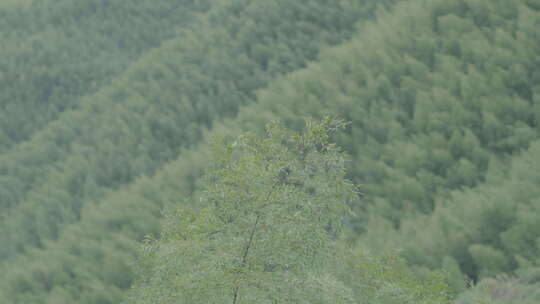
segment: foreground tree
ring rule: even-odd
[[[307,120],[304,133],[294,134],[273,123],[266,126],[266,135],[263,139],[248,133],[229,145],[218,139],[214,147],[215,163],[205,179],[207,185],[196,208],[182,207],[168,214],[160,240],[149,239],[143,244],[138,263],[139,279],[131,292],[130,303],[346,303],[406,303],[399,299],[423,300],[410,303],[439,303],[444,287],[426,295],[417,289],[404,296],[403,291],[412,289],[396,286],[404,282],[393,280],[385,266],[355,267],[357,259],[336,242],[341,233],[343,217],[350,213],[348,205],[358,198],[355,186],[345,179],[344,158],[339,148],[329,141],[331,134],[345,125],[344,121],[327,118],[320,122]],[[381,274],[380,278],[363,278],[364,273]],[[343,265],[355,271],[344,275]],[[356,275],[363,281],[352,283]],[[363,258],[363,262],[370,262],[370,258]],[[389,284],[381,283],[387,277]],[[380,297],[367,298],[368,294]]]
[[[139,263],[140,279],[134,289],[133,302],[141,303],[353,303],[352,292],[329,274],[327,267],[332,258],[334,240],[340,233],[342,216],[348,212],[347,202],[356,198],[355,187],[345,179],[344,160],[339,148],[329,142],[330,134],[345,125],[342,121],[328,119],[317,123],[308,120],[304,134],[291,134],[275,123],[268,124],[264,138],[246,134],[230,145],[224,144],[222,140],[215,140],[215,164],[206,177],[207,187],[200,199],[201,209],[180,208],[168,216],[161,239],[145,241]]]

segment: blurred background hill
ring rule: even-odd
[[[372,252],[398,251],[417,274],[443,269],[457,303],[509,303],[538,303],[540,282],[540,0],[294,0],[153,0],[50,0],[0,1],[0,221],[0,303],[121,303],[134,278],[132,264],[139,241],[147,234],[159,234],[162,209],[187,202],[199,187],[198,179],[209,163],[208,134],[216,131],[231,137],[246,131],[260,131],[269,120],[277,119],[294,129],[301,129],[303,118],[336,115],[352,123],[337,139],[349,156],[348,175],[363,192],[361,204],[352,206],[358,216],[348,223],[350,241]]]

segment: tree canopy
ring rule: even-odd
[[[303,133],[292,133],[275,123],[268,124],[263,138],[249,134],[241,136],[230,145],[216,139],[211,169],[205,176],[205,186],[197,204],[184,204],[167,215],[160,239],[147,238],[140,252],[138,263],[139,280],[134,285],[130,303],[306,303],[444,303],[448,300],[444,282],[433,277],[431,285],[416,286],[417,290],[408,287],[416,283],[413,277],[391,280],[393,269],[379,273],[367,272],[356,277],[355,286],[370,285],[371,293],[354,292],[348,281],[339,281],[339,275],[352,277],[351,270],[377,268],[377,262],[359,258],[350,269],[334,265],[354,261],[354,254],[344,258],[337,243],[342,235],[343,218],[350,214],[349,206],[358,200],[359,193],[354,185],[345,179],[345,159],[339,147],[329,141],[331,134],[345,126],[344,121],[326,118],[319,123],[308,119]],[[387,282],[373,284],[378,278]]]

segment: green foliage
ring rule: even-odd
[[[99,0],[81,1],[44,1],[30,1],[27,5],[4,5],[0,7],[0,38],[2,42],[0,49],[0,77],[3,87],[0,97],[1,108],[0,117],[0,151],[6,151],[11,147],[30,138],[32,134],[60,116],[65,111],[76,108],[80,105],[82,95],[91,95],[107,85],[127,68],[136,58],[174,36],[179,28],[189,26],[195,22],[194,13],[207,11],[210,1],[185,0],[179,1],[159,0],[151,3],[139,0],[104,1]]]
[[[479,277],[481,278],[493,276],[506,270],[508,266],[508,262],[506,258],[503,253],[489,246],[481,244],[472,244],[468,249],[474,263],[480,267]]]
[[[326,119],[318,123],[307,120],[305,133],[292,134],[274,123],[266,126],[266,137],[260,138],[249,134],[238,138],[233,144],[227,145],[218,140],[214,150],[216,160],[206,178],[206,189],[202,192],[198,209],[181,207],[167,214],[160,239],[147,238],[141,247],[138,259],[138,280],[131,291],[130,303],[359,303],[371,304],[424,303],[450,303],[445,277],[438,273],[430,273],[424,278],[419,278],[399,259],[392,255],[376,258],[362,250],[336,243],[348,205],[357,200],[357,192],[352,184],[345,180],[344,158],[338,147],[328,142],[329,135],[344,125],[341,121]]]
[[[362,187],[366,200],[354,209],[361,216],[352,224],[359,236],[358,242],[376,251],[403,248],[403,254],[412,263],[433,269],[441,267],[444,257],[450,256],[456,260],[462,272],[472,279],[516,269],[516,255],[526,254],[529,261],[537,258],[537,210],[534,200],[537,161],[533,152],[527,153],[518,177],[494,178],[508,169],[508,162],[526,150],[534,151],[539,132],[536,114],[537,101],[534,77],[522,77],[518,75],[536,75],[540,50],[535,23],[540,16],[539,8],[525,1],[486,1],[480,6],[489,7],[491,22],[489,26],[475,17],[477,6],[460,1],[412,1],[398,4],[388,18],[380,17],[378,22],[364,28],[352,41],[323,54],[320,60],[307,68],[277,81],[259,95],[259,106],[243,109],[235,122],[253,128],[262,117],[278,116],[292,126],[296,126],[299,116],[306,113],[329,114],[338,113],[353,122],[339,141],[352,157],[350,177]],[[525,81],[515,86],[516,78]]]
[[[99,204],[94,203],[83,210],[84,216],[78,224],[67,226],[59,242],[47,242],[44,250],[33,250],[28,254],[18,256],[11,265],[5,265],[1,271],[7,279],[0,281],[0,303],[45,303],[49,304],[64,303],[118,303],[124,296],[124,291],[130,286],[134,276],[130,264],[135,258],[137,243],[146,233],[158,234],[160,226],[159,218],[165,205],[193,191],[193,186],[189,181],[198,176],[208,157],[204,151],[183,152],[183,163],[170,166],[160,172],[154,179],[142,178],[129,187],[107,195]],[[49,288],[45,288],[32,274],[41,273],[46,277],[59,277],[65,279],[49,281]]]
[[[42,0],[17,4],[9,2],[0,4],[2,70],[0,80],[10,79],[0,98],[0,195],[0,270],[7,278],[0,281],[0,303],[119,303],[133,278],[126,264],[134,258],[135,240],[148,233],[159,233],[160,209],[188,197],[205,183],[197,179],[210,162],[207,145],[201,142],[207,129],[218,129],[231,138],[244,131],[263,132],[265,121],[278,119],[297,131],[302,127],[302,116],[339,115],[352,122],[336,139],[350,156],[348,178],[361,185],[364,200],[351,206],[358,216],[347,219],[348,238],[376,253],[399,248],[407,261],[424,276],[430,269],[445,268],[453,292],[463,291],[463,274],[476,283],[515,290],[516,299],[534,302],[535,281],[520,272],[537,267],[540,254],[538,182],[540,108],[538,23],[540,6],[537,0],[450,0],[364,1],[283,0],[261,1],[234,0],[181,2],[194,5],[172,9],[179,1],[56,1]],[[377,10],[377,21],[355,27],[355,22],[367,19],[381,2],[392,5],[391,11]],[[404,294],[387,301],[405,301],[409,292],[399,292],[381,283],[381,294]],[[361,302],[354,284],[333,273]],[[489,279],[502,272],[515,274],[517,279]],[[490,301],[495,301],[492,293],[472,288]],[[111,39],[98,34],[109,28]],[[496,301],[511,302],[512,296],[504,296]],[[169,16],[159,14],[167,11],[183,11]],[[117,48],[120,40],[130,48]]]
[[[460,294],[466,289],[467,285],[464,274],[461,271],[459,265],[455,259],[450,256],[445,256],[442,262],[442,269],[446,272],[447,276],[448,283],[451,290],[455,295]]]
[[[146,233],[157,232],[156,223],[161,216],[158,210],[178,197],[186,197],[195,189],[196,181],[207,161],[205,145],[197,146],[205,130],[215,124],[214,120],[233,115],[240,106],[254,101],[255,90],[268,85],[274,78],[306,65],[307,60],[315,59],[321,46],[338,43],[350,37],[358,23],[370,18],[378,0],[330,2],[318,0],[286,1],[213,1],[209,13],[195,16],[196,22],[175,32],[176,36],[155,49],[142,55],[108,85],[76,102],[81,106],[61,113],[57,119],[33,134],[30,140],[0,155],[0,270],[10,274],[25,265],[24,272],[32,273],[36,265],[27,261],[41,260],[50,265],[50,272],[62,272],[75,279],[67,281],[54,281],[52,290],[36,288],[12,294],[13,275],[0,283],[0,294],[7,297],[5,302],[24,303],[29,296],[38,303],[49,301],[49,296],[68,302],[94,301],[90,295],[109,283],[122,288],[132,277],[129,272],[117,277],[118,281],[104,283],[102,273],[106,250],[125,266],[133,256],[132,247],[111,245],[114,250],[108,251],[101,240],[105,238],[116,244],[130,238],[131,246]],[[93,259],[85,258],[84,250],[70,250],[78,241],[87,244],[96,251]],[[272,54],[270,61],[260,61],[249,47],[256,43],[263,51]],[[118,292],[100,292],[99,302],[116,302]],[[19,282],[23,284],[35,284],[29,275]],[[56,255],[57,251],[66,251],[68,255]]]
[[[177,158],[182,149],[198,143],[206,126],[211,128],[213,121],[234,115],[240,106],[252,101],[256,90],[267,85],[275,77],[304,66],[307,60],[314,59],[322,45],[337,43],[349,38],[355,28],[356,21],[366,15],[371,8],[355,1],[331,2],[319,0],[305,0],[298,2],[279,0],[260,2],[241,0],[216,1],[208,13],[198,17],[196,23],[179,31],[176,36],[155,49],[146,53],[106,87],[80,101],[81,106],[71,111],[67,111],[28,141],[0,155],[1,189],[7,193],[0,199],[0,209],[5,216],[0,222],[0,257],[4,260],[34,248],[43,248],[44,241],[59,238],[65,225],[78,222],[82,216],[81,212],[88,203],[102,200],[110,191],[114,191],[144,175],[151,175],[164,164]],[[273,55],[267,60],[262,58],[250,48],[257,44],[257,50]],[[174,0],[168,5],[178,5]]]
[[[488,176],[487,182],[476,188],[453,192],[450,199],[441,202],[432,214],[425,216],[412,216],[403,221],[399,234],[394,236],[394,245],[403,249],[404,256],[411,262],[437,268],[445,264],[445,257],[450,253],[459,264],[462,271],[472,279],[479,279],[513,271],[528,263],[537,263],[540,255],[540,244],[538,198],[540,194],[538,189],[540,144],[535,140],[528,150],[513,159],[504,172],[498,171],[503,164],[497,163]]]
[[[333,255],[334,239],[340,234],[341,220],[348,208],[346,204],[354,201],[357,195],[354,186],[345,180],[344,159],[338,147],[329,142],[329,135],[344,126],[342,121],[326,119],[321,122],[306,121],[306,131],[300,134],[290,134],[274,122],[266,127],[266,135],[263,139],[249,134],[238,138],[232,145],[225,145],[218,139],[215,150],[215,162],[206,177],[207,185],[200,199],[201,208],[196,211],[180,207],[167,217],[161,240],[147,240],[141,251],[139,281],[134,287],[133,303],[276,303],[354,303],[351,292],[330,274],[329,262]]]
[[[361,184],[370,206],[370,213],[391,220],[396,227],[406,211],[432,212],[437,199],[448,197],[452,190],[475,186],[484,182],[491,158],[505,159],[527,148],[538,136],[538,124],[530,105],[536,104],[533,95],[523,92],[524,88],[532,89],[535,85],[533,78],[521,77],[527,81],[518,87],[511,84],[516,75],[511,75],[508,71],[515,63],[508,58],[516,58],[525,63],[523,73],[532,75],[537,66],[537,55],[540,50],[534,30],[534,21],[539,12],[519,1],[488,1],[486,5],[492,7],[495,23],[487,29],[473,22],[473,9],[457,1],[433,1],[428,4],[421,1],[407,1],[397,4],[390,15],[380,17],[378,22],[366,26],[348,43],[324,53],[319,61],[300,71],[277,81],[259,95],[259,105],[252,108],[244,108],[239,120],[252,128],[261,118],[279,117],[292,126],[298,125],[298,117],[307,112],[314,115],[339,114],[352,122],[350,130],[338,141],[352,156],[350,176],[356,183]],[[500,9],[500,5],[516,12],[510,20]],[[366,221],[357,223],[357,232],[365,231]],[[460,52],[452,49],[451,45],[458,45]]]
[[[483,280],[478,284],[469,290],[456,300],[456,304],[500,304],[513,303],[532,304],[540,302],[540,285],[538,282],[538,278],[540,273],[537,268],[535,271],[536,276],[536,280],[532,280],[525,276],[516,278],[508,276],[500,276]]]
[[[340,277],[353,290],[357,304],[396,304],[400,303],[445,304],[451,303],[448,284],[446,283],[447,277],[441,272],[428,271],[424,276],[414,272],[407,266],[405,261],[393,254],[381,254],[375,256],[360,248],[350,249],[341,247],[337,268],[342,268]]]

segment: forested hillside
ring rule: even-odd
[[[239,106],[253,100],[255,90],[265,86],[274,77],[304,66],[307,60],[314,59],[320,47],[338,43],[350,37],[357,24],[372,15],[375,6],[368,2],[347,1],[329,4],[324,1],[307,1],[292,4],[288,1],[256,2],[239,0],[215,2],[207,14],[197,16],[197,25],[180,29],[178,35],[137,59],[109,85],[90,95],[82,97],[77,108],[63,113],[59,118],[34,134],[30,140],[0,155],[0,169],[2,173],[2,196],[3,218],[0,225],[2,247],[0,253],[9,271],[9,259],[26,259],[22,254],[34,248],[44,249],[31,254],[50,254],[54,251],[46,240],[69,240],[63,230],[66,225],[78,223],[87,218],[83,210],[93,213],[96,207],[103,205],[115,210],[111,215],[120,212],[124,218],[107,225],[84,230],[94,237],[102,238],[104,231],[120,229],[133,241],[147,232],[157,232],[158,226],[156,220],[163,201],[139,208],[154,208],[155,212],[135,211],[133,215],[142,217],[141,230],[123,229],[122,224],[133,221],[122,209],[102,202],[111,192],[133,181],[137,177],[152,173],[165,163],[177,157],[181,147],[187,147],[198,141],[202,130],[209,127],[214,119],[234,115]],[[4,282],[7,291],[20,301],[44,300],[42,287],[34,286],[19,291],[21,280],[35,281],[31,272],[16,267],[15,283]],[[110,279],[115,283],[105,288],[127,288],[131,274],[125,270],[116,272]],[[68,272],[75,271],[81,280],[71,280],[67,284],[90,288],[81,278],[87,276],[103,285],[103,278],[90,275],[88,269],[75,270],[68,268]],[[115,261],[122,260],[120,267],[125,269],[129,258],[114,257]],[[88,262],[88,268],[107,266],[92,260]],[[70,296],[79,300],[85,296],[75,289]],[[61,250],[62,255],[71,253],[78,257],[84,253]],[[102,246],[99,241],[91,247],[99,251]],[[51,262],[39,263],[50,268],[56,264]],[[67,262],[59,259],[58,266],[65,267]],[[53,288],[49,286],[44,293],[50,293]],[[125,254],[132,255],[131,246]],[[78,224],[68,229],[80,229]],[[86,262],[82,257],[78,267]],[[114,247],[106,250],[123,251]],[[56,275],[57,271],[43,270]],[[95,258],[104,258],[100,252]],[[91,297],[85,301],[96,302]],[[61,279],[59,285],[67,283]]]
[[[0,63],[0,78],[7,89],[2,90],[1,98],[2,110],[0,114],[0,151],[4,151],[13,145],[28,139],[34,132],[42,128],[64,111],[77,107],[81,96],[93,94],[125,70],[130,63],[142,54],[166,40],[173,38],[179,30],[190,26],[196,21],[196,13],[207,10],[209,1],[161,1],[150,3],[146,1],[35,1],[29,6],[14,3],[11,5],[5,4],[0,11],[0,37],[3,42],[0,48],[2,56]]]
[[[292,129],[302,129],[304,117],[340,116],[351,123],[336,139],[348,154],[347,175],[360,189],[363,199],[350,205],[356,216],[347,219],[347,240],[372,253],[398,252],[420,279],[433,270],[444,270],[457,303],[506,302],[509,295],[496,293],[497,288],[508,290],[528,304],[540,300],[535,292],[540,266],[540,203],[538,199],[540,154],[540,2],[535,0],[413,0],[391,1],[359,0],[327,1],[322,0],[120,1],[88,0],[66,1],[41,0],[25,3],[0,3],[0,68],[0,270],[5,279],[0,280],[0,303],[120,303],[134,278],[132,266],[138,242],[147,234],[159,235],[163,208],[175,208],[200,190],[199,178],[210,162],[208,134],[219,133],[230,139],[245,131],[261,132],[268,122],[276,118]]]
[[[314,58],[320,45],[339,42],[349,36],[357,19],[362,17],[364,7],[351,2],[320,9],[318,1],[307,1],[304,6],[282,2],[249,3],[239,0],[216,5],[192,32],[188,28],[180,35],[141,57],[109,86],[91,96],[82,97],[80,108],[65,113],[57,120],[38,132],[28,141],[0,156],[0,168],[4,173],[2,178],[4,195],[5,220],[0,225],[4,245],[0,256],[7,257],[29,248],[42,246],[44,239],[57,239],[64,224],[79,221],[81,209],[87,201],[97,201],[108,191],[129,183],[138,176],[152,173],[164,163],[177,157],[180,147],[186,147],[198,141],[202,129],[211,126],[212,120],[233,115],[238,107],[252,99],[255,90],[264,86],[272,77],[303,66],[308,58]],[[256,20],[259,25],[266,21],[268,34],[254,26]],[[286,13],[290,14],[290,24],[284,23],[278,17]],[[318,8],[321,17],[313,16]],[[261,37],[261,41],[257,43],[256,37]]]

